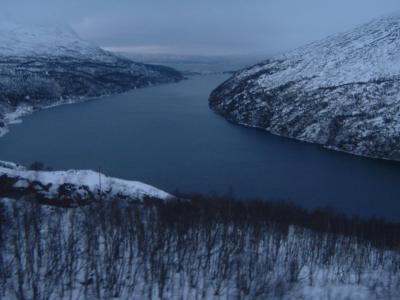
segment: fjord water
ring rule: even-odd
[[[35,161],[41,161],[56,169],[67,169],[72,168],[100,170],[110,176],[142,181],[171,192],[177,190],[181,192],[216,193],[221,194],[232,193],[236,196],[277,200],[289,200],[309,208],[329,206],[343,212],[384,217],[400,221],[400,163],[374,160],[326,150],[320,147],[271,135],[264,131],[234,125],[209,110],[207,99],[212,89],[226,79],[227,75],[193,76],[179,83],[132,91],[124,94],[99,98],[95,101],[57,107],[41,111],[24,118],[22,124],[11,126],[11,132],[0,140],[0,159],[28,165]]]

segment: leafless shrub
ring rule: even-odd
[[[351,284],[367,287],[376,295],[394,295],[400,285],[400,272],[399,237],[390,234],[398,229],[398,225],[375,220],[351,219],[325,211],[310,213],[289,204],[276,204],[264,202],[242,202],[229,199],[206,199],[193,196],[191,201],[179,201],[163,202],[153,199],[137,203],[107,199],[85,206],[71,209],[56,207],[40,206],[33,201],[0,202],[0,296],[21,299],[63,299],[88,298],[107,299],[115,297],[125,299],[198,299],[216,297],[247,299],[285,298],[302,285],[313,285],[321,281],[334,283]],[[387,229],[384,239],[375,233],[381,229]]]

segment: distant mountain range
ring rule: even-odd
[[[175,82],[183,79],[183,74],[169,67],[150,65],[135,62],[106,51],[97,46],[83,40],[69,27],[60,26],[51,28],[45,27],[30,27],[9,23],[0,23],[0,134],[6,130],[6,126],[9,120],[6,115],[13,112],[23,105],[32,109],[77,100],[84,97],[93,97],[108,94],[123,92],[132,89],[144,87],[156,84]]]
[[[187,54],[150,53],[121,52],[121,51],[117,54],[139,62],[146,63],[169,66],[174,68],[182,72],[187,76],[196,75],[201,75],[218,74],[232,72],[253,64],[265,58],[265,54],[248,54],[238,55],[228,54],[224,55],[208,54],[201,55]]]
[[[329,148],[364,156],[394,160],[400,160],[400,16],[395,15],[377,19],[347,32],[335,35],[273,58],[235,73],[230,79],[214,90],[210,97],[210,107],[233,122],[253,127],[262,128],[275,134],[313,143],[317,143]]]

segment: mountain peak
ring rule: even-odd
[[[41,25],[29,25],[20,23],[6,22],[4,21],[0,23],[0,55],[5,56],[30,56],[34,55],[57,56],[62,56],[81,55],[85,56],[94,55],[100,55],[104,54],[100,48],[86,41],[82,40],[74,30],[69,25],[55,25],[51,26]]]

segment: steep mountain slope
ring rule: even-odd
[[[106,94],[122,92],[155,84],[174,82],[183,79],[182,74],[172,68],[136,63],[103,50],[92,44],[82,40],[70,28],[61,26],[52,28],[40,27],[29,27],[8,23],[0,23],[0,134],[4,130],[8,119],[4,118],[4,114],[15,111],[19,106],[38,107],[43,107],[59,102],[73,101],[81,97],[92,97]]]
[[[210,107],[231,121],[250,126],[263,128],[275,134],[324,145],[326,147],[365,156],[395,160],[400,160],[400,16],[395,15],[378,19],[347,32],[331,36],[325,39],[273,58],[239,72],[216,89],[210,96]]]

